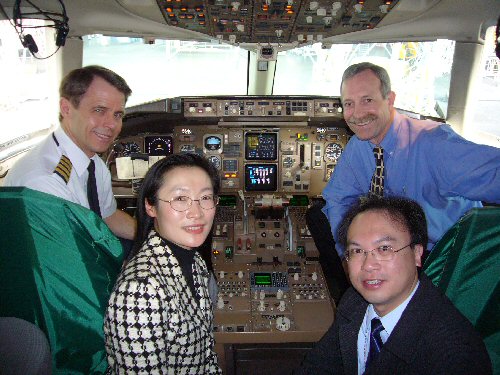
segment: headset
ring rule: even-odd
[[[26,12],[21,10],[21,6],[22,0],[16,0],[14,5],[13,14],[14,25],[24,47],[29,49],[29,50],[34,56],[38,51],[38,47],[32,35],[24,33],[25,29],[43,27],[52,27],[57,29],[55,44],[59,48],[64,45],[69,32],[68,19],[65,6],[62,0],[58,0],[61,7],[61,12],[59,13],[48,11],[42,9],[30,0],[26,0],[24,1],[36,10],[34,11]],[[39,19],[49,21],[53,23],[43,26],[25,26],[22,21],[27,19]]]

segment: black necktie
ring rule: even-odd
[[[383,196],[384,184],[384,167],[383,154],[384,150],[380,147],[374,147],[373,151],[376,162],[376,167],[374,173],[372,177],[370,188],[370,194],[375,195],[381,197]]]
[[[381,338],[380,333],[384,328],[381,322],[378,318],[373,318],[371,321],[370,347],[368,357],[366,363],[366,368],[368,368],[369,364],[373,362],[378,355],[383,345],[382,339]]]
[[[88,177],[87,186],[87,195],[89,204],[89,208],[93,211],[99,216],[101,217],[96,183],[95,172],[95,165],[93,160],[91,158],[88,168],[87,168],[89,173]]]

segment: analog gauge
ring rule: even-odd
[[[134,142],[122,142],[121,144],[123,147],[121,154],[123,156],[129,156],[133,153],[139,153],[141,152],[140,148],[138,144]]]
[[[222,144],[222,138],[219,136],[215,135],[206,136],[204,140],[204,144],[205,152],[212,152],[219,153],[221,152]]]
[[[324,159],[328,162],[337,162],[343,150],[342,146],[340,144],[336,143],[327,143],[325,147]]]
[[[293,157],[287,156],[285,157],[284,157],[282,162],[283,168],[291,168],[293,166],[294,162],[294,161]]]
[[[209,156],[208,159],[217,169],[220,169],[221,165],[221,158],[219,156],[213,155],[211,156]]]

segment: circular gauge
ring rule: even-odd
[[[283,161],[282,163],[284,168],[290,168],[292,167],[294,163],[294,159],[292,157],[288,156],[287,155],[284,159],[283,157]]]
[[[221,158],[219,156],[211,155],[213,156],[209,156],[208,159],[217,169],[220,169],[221,165]]]
[[[204,143],[205,150],[211,152],[217,151],[221,150],[222,144],[222,139],[218,136],[213,135],[205,138]]]
[[[121,143],[123,147],[123,148],[121,152],[122,156],[129,156],[133,153],[139,153],[141,152],[140,148],[138,144],[134,142],[123,142]]]
[[[337,162],[343,150],[342,146],[340,144],[336,143],[327,143],[325,147],[325,151],[324,155],[325,161],[330,162]]]

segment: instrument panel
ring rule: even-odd
[[[132,157],[140,155],[153,156],[164,156],[174,153],[187,153],[192,152],[204,155],[213,163],[220,172],[222,192],[235,192],[242,190],[246,193],[261,193],[265,192],[282,193],[300,193],[315,196],[319,196],[334,169],[349,136],[345,129],[333,127],[311,127],[306,124],[301,125],[285,123],[266,128],[264,124],[248,128],[244,125],[226,123],[217,125],[193,126],[175,126],[172,132],[167,134],[139,135],[120,139],[117,145],[121,146],[120,157]],[[115,181],[120,180],[116,174]],[[329,139],[336,139],[332,143]]]
[[[306,43],[314,41],[320,42],[325,38],[332,36],[376,27],[398,2],[397,0],[375,0],[359,1],[343,0],[339,1],[323,0],[314,1],[310,0],[257,0],[253,1],[245,0],[241,1],[223,0],[210,1],[192,0],[156,0],[167,25],[173,26],[206,34],[216,39],[228,41],[232,43]],[[123,2],[125,6],[133,11],[135,6],[128,2]],[[273,55],[264,46],[262,56]]]
[[[333,321],[335,309],[319,259],[319,254],[306,223],[305,214],[312,201],[320,196],[350,136],[343,120],[339,98],[256,98],[252,97],[216,98],[181,98],[182,117],[171,121],[168,113],[148,125],[146,117],[133,117],[138,124],[136,132],[123,133],[106,157],[112,174],[114,192],[118,202],[133,200],[142,175],[123,176],[120,165],[124,159],[133,165],[132,170],[145,172],[149,165],[159,158],[174,153],[194,152],[205,156],[219,170],[221,186],[220,199],[213,225],[209,256],[217,282],[218,296],[214,308],[214,333],[218,355],[222,362],[229,346],[236,344],[248,344],[314,342],[321,338]],[[124,131],[130,125],[124,120]]]

